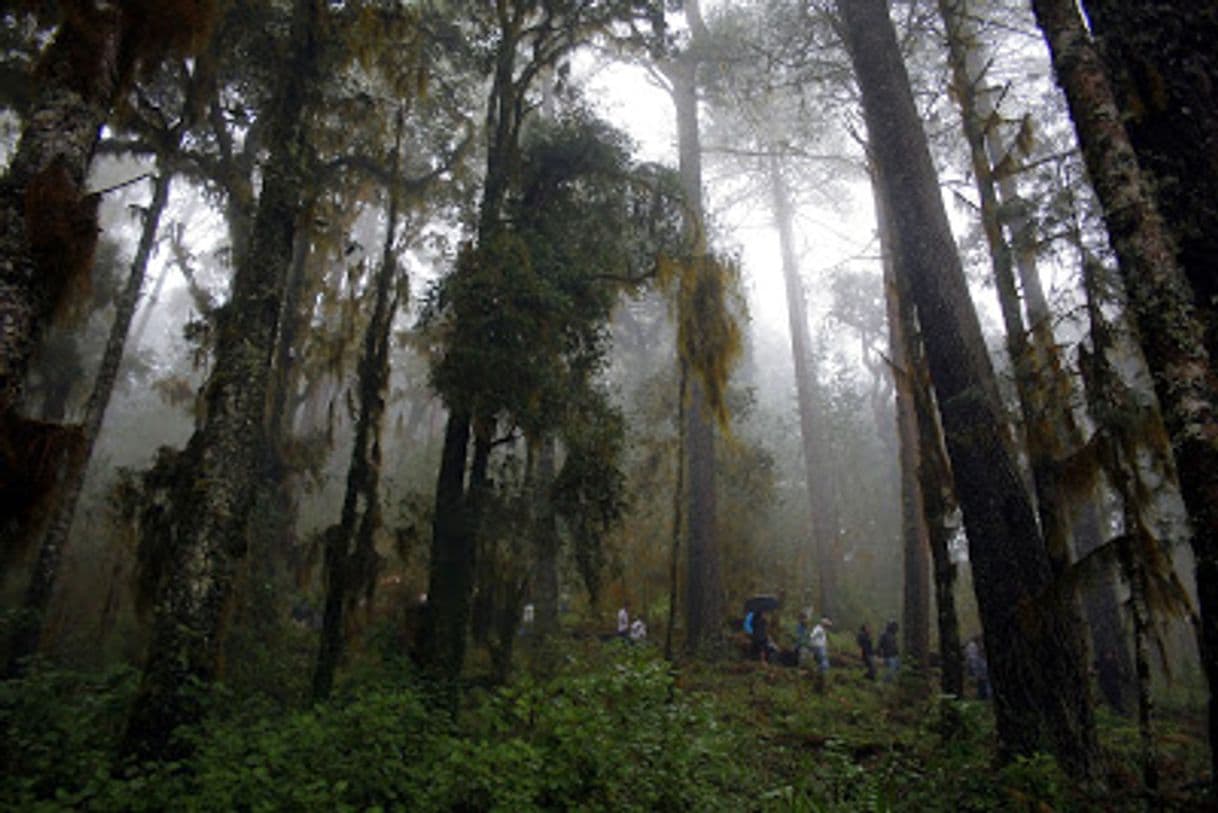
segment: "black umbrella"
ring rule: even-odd
[[[779,606],[780,602],[778,596],[767,594],[762,594],[753,596],[746,600],[744,606],[745,612],[767,612],[776,610]]]

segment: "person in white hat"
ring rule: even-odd
[[[821,673],[826,673],[829,668],[829,660],[827,650],[827,627],[833,626],[831,620],[827,617],[822,617],[812,630],[809,636],[809,644],[818,667]]]

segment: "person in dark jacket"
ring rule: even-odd
[[[762,609],[753,612],[751,646],[752,655],[763,662],[768,662],[769,649],[768,626],[766,614]]]
[[[874,657],[873,643],[870,629],[868,624],[864,623],[859,630],[857,637],[857,641],[868,679],[875,680],[876,676]]]
[[[899,652],[897,640],[898,626],[896,620],[890,620],[879,640],[878,653],[885,663],[885,682],[891,682],[896,675],[900,665]]]

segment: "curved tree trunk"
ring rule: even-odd
[[[180,459],[168,516],[152,543],[166,553],[166,571],[160,576],[152,634],[143,679],[127,726],[126,749],[145,755],[166,754],[176,727],[199,719],[198,683],[205,687],[217,676],[219,647],[237,559],[245,553],[247,515],[267,462],[265,423],[270,371],[286,275],[292,259],[302,194],[310,176],[305,120],[310,88],[315,84],[322,8],[318,0],[297,0],[292,22],[289,62],[284,67],[271,114],[274,146],[265,169],[252,242],[234,276],[231,296],[219,328],[215,365],[206,387],[204,414]]]
[[[1005,752],[1025,755],[1049,747],[1071,774],[1090,775],[1095,771],[1096,742],[1080,653],[1082,645],[1077,620],[1052,598],[1052,568],[1010,443],[992,369],[944,209],[934,166],[914,102],[885,0],[838,0],[847,45],[862,94],[863,108],[879,180],[893,223],[896,268],[913,293],[968,537],[978,599],[995,692],[998,731]]]
[[[1170,438],[1182,495],[1191,520],[1200,614],[1202,662],[1210,688],[1209,729],[1213,769],[1218,776],[1218,706],[1213,698],[1218,679],[1218,404],[1202,321],[1195,310],[1192,291],[1177,262],[1173,245],[1143,177],[1103,66],[1073,0],[1033,0],[1033,10],[1050,48],[1057,80],[1065,94],[1091,181],[1102,206],[1110,240],[1129,299],[1129,305]]]

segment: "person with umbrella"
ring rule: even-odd
[[[750,628],[751,655],[763,662],[768,662],[772,645],[769,640],[767,618],[766,613],[777,608],[778,602],[776,597],[767,595],[757,595],[745,602],[746,618],[751,617],[751,622],[746,622]]]

